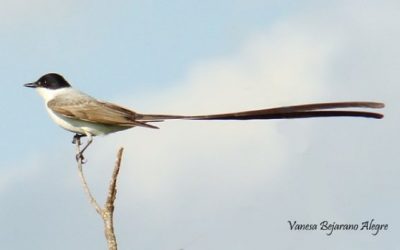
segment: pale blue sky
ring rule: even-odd
[[[1,4],[0,45],[2,86],[0,111],[3,118],[0,167],[0,239],[5,249],[105,249],[101,221],[84,196],[76,171],[72,135],[51,123],[40,99],[35,92],[21,86],[48,72],[60,72],[75,86],[88,93],[144,112],[195,113],[223,112],[322,101],[368,100],[386,102],[385,119],[381,121],[351,118],[290,121],[238,122],[172,122],[161,124],[159,131],[137,128],[97,139],[87,153],[87,175],[95,193],[102,200],[118,146],[125,147],[115,218],[116,230],[121,249],[211,250],[220,249],[397,249],[400,221],[398,195],[400,190],[398,161],[399,87],[400,50],[399,1],[217,1],[121,1],[112,4],[102,1],[3,0]],[[375,237],[365,232],[336,232],[328,238],[323,232],[291,232],[287,220],[295,220],[305,223],[317,223],[326,220],[342,223],[359,223],[374,218],[378,223],[389,223],[389,230]]]

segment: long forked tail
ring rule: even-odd
[[[284,119],[305,118],[328,117],[359,117],[379,119],[383,118],[383,114],[359,110],[342,110],[345,108],[364,108],[379,109],[384,107],[384,103],[372,102],[336,102],[332,103],[320,103],[300,105],[256,110],[240,112],[219,114],[187,116],[185,115],[173,115],[151,114],[136,114],[136,120],[146,123],[149,122],[156,122],[171,119],[200,120],[242,120],[265,119]]]

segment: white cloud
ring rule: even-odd
[[[193,66],[185,80],[183,80],[179,89],[173,89],[174,93],[163,94],[162,97],[171,99],[166,102],[171,103],[167,106],[185,112],[199,111],[203,112],[228,111],[234,109],[245,109],[283,104],[291,104],[320,97],[325,89],[323,85],[334,48],[335,44],[328,40],[315,39],[312,34],[297,31],[287,25],[279,25],[269,32],[251,38],[238,54],[229,58],[215,59],[199,63]]]

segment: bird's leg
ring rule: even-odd
[[[80,147],[81,145],[81,137],[83,137],[86,135],[79,134],[75,134],[73,137],[72,143],[75,144],[77,144],[79,152],[80,153],[76,154],[76,161],[82,161],[80,162],[84,163],[84,158],[82,154],[81,153]]]
[[[80,152],[80,154],[84,154],[83,153],[93,141],[93,139],[91,135],[88,135],[88,140],[86,144]]]
[[[78,144],[76,143],[80,142],[80,138],[85,136],[87,135],[79,134],[75,134],[73,137],[72,143],[74,144]]]
[[[89,134],[85,135],[75,135],[74,137],[74,141],[76,136],[76,140],[80,143],[80,138],[83,136],[87,136],[88,138],[88,140],[86,144],[79,152],[76,156],[76,161],[81,160],[82,163],[86,163],[85,159],[83,155],[84,152],[89,146],[93,141],[93,139],[91,135]]]

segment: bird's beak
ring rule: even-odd
[[[37,82],[34,82],[30,83],[24,84],[25,87],[33,88],[37,88],[39,86]]]

